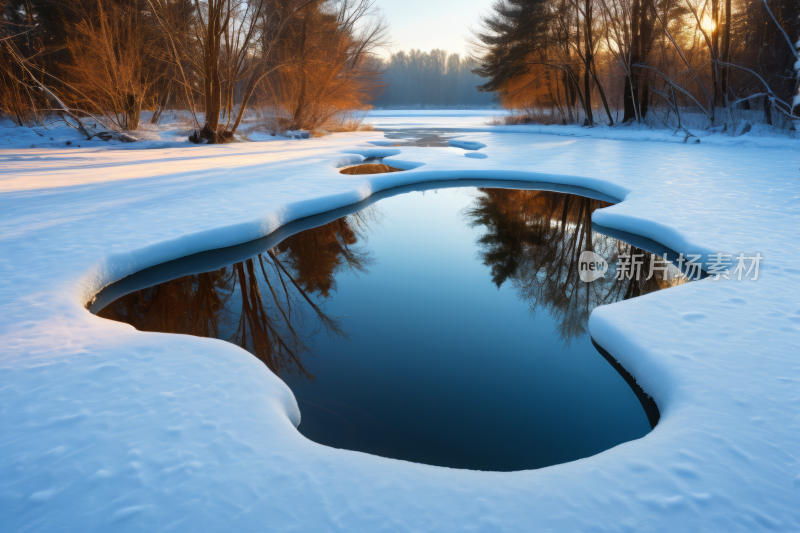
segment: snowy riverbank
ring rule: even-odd
[[[650,126],[645,124],[620,124],[610,127],[602,124],[589,128],[573,125],[507,125],[499,124],[508,112],[501,109],[497,110],[454,111],[450,110],[376,110],[368,114],[365,120],[378,128],[413,127],[420,120],[430,123],[435,120],[436,127],[458,128],[465,132],[518,133],[532,133],[570,137],[630,141],[663,142],[683,144],[702,144],[718,146],[738,146],[754,148],[783,148],[800,151],[800,133],[764,124],[753,124],[747,132],[738,122],[736,127],[726,131],[724,124],[714,129],[695,127],[689,127],[692,136],[687,138],[685,131]]]
[[[381,132],[348,133],[321,138],[214,146],[177,145],[148,150],[104,143],[76,146],[0,148],[0,523],[9,531],[532,531],[739,531],[800,529],[800,266],[800,153],[797,140],[687,144],[582,138],[568,129],[486,126],[490,112],[374,113],[367,119],[377,127],[464,128],[463,140],[483,143],[485,159],[466,158],[462,148],[399,148],[398,165],[414,170],[386,175],[346,176],[337,173],[335,162],[380,153]],[[406,463],[317,445],[294,430],[300,415],[290,390],[250,354],[226,342],[192,337],[145,333],[91,315],[83,306],[102,286],[143,268],[199,251],[241,243],[264,235],[291,220],[356,202],[381,189],[409,183],[460,178],[517,179],[584,186],[625,200],[595,213],[595,223],[645,236],[683,253],[759,253],[764,257],[758,281],[700,281],[597,309],[590,320],[591,335],[626,367],[658,403],[662,420],[652,433],[587,459],[535,471],[504,473],[461,471]]]

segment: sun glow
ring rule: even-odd
[[[710,16],[706,15],[701,20],[701,27],[703,31],[709,34],[715,30],[715,24],[713,20]]]

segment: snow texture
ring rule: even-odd
[[[465,150],[479,150],[487,145],[479,142],[470,141],[458,140],[452,140],[448,142],[450,146],[461,148]]]
[[[536,128],[486,127],[487,113],[392,113],[372,115],[374,126],[465,127],[458,140],[484,144],[487,159],[466,158],[462,149],[404,147],[385,159],[425,164],[403,173],[341,176],[336,167],[373,153],[381,132],[346,133],[323,138],[214,146],[172,145],[168,148],[144,150],[105,144],[27,148],[25,130],[0,153],[0,516],[3,531],[690,531],[800,531],[800,241],[800,153],[789,139],[753,145],[734,138],[714,145],[579,138],[582,128],[554,128],[568,137],[530,133]],[[256,239],[295,219],[357,202],[380,190],[411,183],[462,178],[506,179],[584,186],[624,201],[596,212],[595,223],[650,238],[682,253],[761,253],[764,258],[757,282],[702,280],[600,308],[590,316],[591,335],[618,360],[657,401],[662,419],[652,433],[589,458],[534,471],[507,473],[464,471],[403,462],[315,444],[295,431],[301,417],[292,392],[259,361],[240,348],[220,340],[142,332],[92,315],[83,306],[101,287],[141,269],[185,255]]]

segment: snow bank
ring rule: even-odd
[[[486,159],[466,158],[463,149],[403,147],[393,158],[425,164],[402,173],[349,176],[338,174],[336,161],[368,154],[382,138],[380,132],[359,132],[316,139],[139,150],[109,146],[0,149],[0,488],[0,522],[7,531],[540,531],[704,531],[800,530],[800,307],[798,150],[779,142],[764,149],[745,144],[695,145],[632,142],[518,133],[526,128],[482,127],[483,115],[381,118],[422,127],[469,124],[482,131],[458,131],[460,140],[485,144]],[[657,400],[662,420],[652,433],[587,459],[535,471],[504,473],[462,471],[408,463],[325,447],[306,440],[294,428],[300,417],[292,392],[256,359],[233,345],[212,339],[138,332],[125,325],[92,316],[83,306],[100,288],[135,271],[184,255],[259,238],[292,220],[355,203],[379,191],[414,183],[468,178],[518,180],[586,187],[625,201],[595,213],[597,224],[645,236],[683,253],[762,253],[761,277],[755,282],[703,280],[595,310],[589,331]]]

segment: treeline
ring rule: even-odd
[[[137,129],[142,110],[152,110],[152,122],[157,123],[164,109],[185,109],[192,115],[197,130],[192,139],[197,142],[223,142],[231,139],[249,108],[269,109],[284,129],[310,129],[324,125],[328,120],[366,107],[379,86],[377,65],[371,52],[384,44],[387,25],[371,0],[0,0],[0,113],[23,125],[41,120],[44,115],[57,113],[89,137],[98,134],[86,126],[86,116],[113,133]]]
[[[800,57],[794,43],[800,38],[800,2],[796,0],[499,0],[474,34],[473,45],[482,62],[476,72],[488,78],[482,89],[497,92],[503,105],[531,115],[548,115],[553,122],[591,124],[601,122],[648,121],[685,129],[687,116],[700,117],[709,126],[732,122],[747,109],[747,116],[790,127],[793,122],[800,127]]]
[[[378,107],[484,107],[492,104],[494,97],[491,93],[477,91],[477,87],[487,81],[472,72],[479,64],[472,58],[463,59],[457,54],[448,55],[445,50],[435,49],[428,52],[413,49],[408,52],[402,51],[392,54],[390,58],[382,64],[382,80],[387,86],[381,95],[375,100],[374,105]]]

